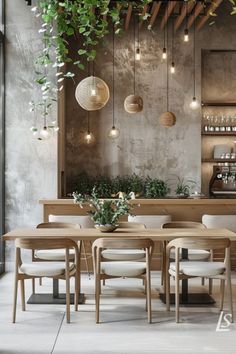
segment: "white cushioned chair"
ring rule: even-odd
[[[145,228],[161,228],[162,224],[166,223],[171,222],[171,215],[137,215],[133,216],[129,215],[128,217],[128,221],[130,222],[134,222],[143,224],[147,227]]]
[[[226,228],[234,232],[236,232],[236,215],[209,215],[205,214],[202,218],[202,223],[208,228]]]
[[[60,238],[48,239],[26,238],[24,239],[16,239],[15,244],[16,248],[15,267],[14,299],[13,314],[13,323],[15,323],[16,317],[17,294],[18,290],[18,283],[20,280],[21,286],[21,291],[22,309],[24,312],[26,308],[25,303],[25,288],[24,281],[27,279],[32,279],[46,277],[56,279],[62,279],[66,280],[66,313],[67,323],[70,323],[70,277],[75,277],[75,311],[78,311],[78,300],[80,284],[79,266],[80,260],[80,256],[78,246],[73,240]],[[23,263],[21,256],[21,249],[33,251],[38,250],[64,250],[64,256],[65,254],[64,262],[46,262],[38,261],[40,262]],[[73,262],[70,262],[70,258],[69,255],[70,249],[73,249]]]
[[[221,299],[220,310],[223,310],[224,295],[225,281],[227,287],[230,310],[232,322],[233,322],[233,312],[232,295],[231,280],[230,257],[230,240],[225,238],[211,239],[213,238],[205,238],[188,237],[184,238],[178,238],[170,241],[166,248],[167,252],[166,273],[166,302],[167,310],[170,311],[170,275],[175,279],[175,299],[176,321],[178,324],[179,320],[179,281],[182,279],[186,279],[196,277],[205,277],[211,279],[219,279],[221,282],[220,291],[221,289]],[[207,262],[189,261],[180,261],[180,253],[182,248],[190,250],[191,249],[199,250],[203,249],[210,250],[217,250],[224,249],[225,255],[224,262],[215,262],[211,261]],[[172,247],[174,248],[175,254],[175,262],[170,263],[170,255]]]
[[[84,227],[85,228],[94,228],[94,223],[90,216],[88,215],[58,215],[50,214],[48,220],[49,218],[49,222],[59,222],[70,223],[79,224],[83,230]],[[90,277],[89,265],[88,264],[88,259],[92,257],[90,249],[91,249],[91,242],[87,243],[86,243],[89,249],[89,252],[86,251],[86,246],[84,241],[81,242],[81,247],[83,255],[84,256],[80,259],[85,262],[85,265],[88,276]]]
[[[139,278],[143,279],[146,285],[146,305],[148,313],[148,322],[151,323],[151,289],[150,266],[151,258],[154,244],[152,240],[146,238],[142,239],[133,239],[127,238],[123,239],[109,238],[99,238],[93,244],[93,259],[94,263],[95,285],[96,315],[96,323],[99,323],[99,310],[100,304],[101,284],[101,280],[112,278],[128,277],[135,278]],[[145,254],[145,257],[143,261],[132,260],[128,261],[106,261],[102,256],[102,251],[105,249],[118,249],[129,250],[133,249],[136,251],[137,249],[144,250]]]

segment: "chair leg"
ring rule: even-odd
[[[147,294],[147,281],[144,277],[143,281],[144,289],[144,294]]]
[[[220,293],[221,297],[220,304],[220,311],[224,310],[223,309],[224,303],[224,299],[225,285],[225,281],[226,280],[222,279],[220,281]]]
[[[165,279],[166,285],[166,310],[169,311],[170,311],[170,275],[167,271],[166,273]]]
[[[39,285],[42,286],[42,278],[39,278]]]
[[[179,279],[178,275],[176,276],[175,277],[175,299],[176,315],[176,323],[179,323]]]
[[[15,323],[16,319],[16,312],[17,300],[18,284],[18,280],[16,276],[15,275],[14,290],[13,306],[13,315],[12,322]]]
[[[232,288],[231,279],[228,278],[226,282],[228,295],[228,299],[229,305],[231,316],[231,320],[232,324],[234,322],[233,313],[233,309],[232,294]]]
[[[148,323],[151,323],[152,321],[151,304],[151,285],[150,272],[148,272],[147,276],[146,274],[146,279],[147,289],[146,293],[148,294],[146,294],[147,302],[146,300],[147,304],[148,319]]]
[[[67,269],[66,274],[67,272],[66,277],[66,313],[67,323],[70,323],[70,283],[69,272]]]
[[[162,246],[163,250],[162,252],[161,269],[161,283],[162,287],[164,284],[164,293],[165,291],[165,280],[166,274],[165,270],[166,266],[166,248],[167,242],[165,241],[163,241]]]
[[[21,288],[21,297],[22,307],[22,311],[25,311],[26,310],[25,301],[25,288],[24,279],[22,279],[20,280]]]
[[[209,295],[212,295],[213,283],[213,279],[209,278]]]
[[[79,275],[78,277],[76,273],[75,278],[75,284],[74,299],[74,310],[77,311],[78,311],[78,307],[79,293]]]
[[[33,278],[32,281],[32,293],[35,294],[35,278]]]
[[[98,275],[96,273],[95,278],[95,295],[96,311],[96,323],[99,323],[100,304],[100,279]]]
[[[205,284],[205,278],[203,276],[201,279],[201,285],[204,286]]]
[[[105,280],[104,278],[102,282],[103,286],[105,286]]]
[[[90,274],[88,264],[87,251],[86,253],[85,245],[84,241],[82,241],[82,245],[81,243],[83,250],[83,254],[85,262],[86,268],[87,273],[90,280]]]

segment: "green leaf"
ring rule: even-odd
[[[86,28],[84,27],[80,27],[79,29],[79,33],[81,33],[81,34],[85,32],[86,30]]]
[[[79,49],[78,52],[79,55],[84,55],[86,52],[86,50],[84,49]]]

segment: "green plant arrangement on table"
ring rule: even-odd
[[[175,192],[177,197],[180,198],[188,198],[190,195],[190,191],[192,186],[197,184],[196,183],[194,180],[189,180],[191,179],[186,180],[183,178],[178,177],[178,180]]]
[[[129,202],[131,196],[127,195],[122,198],[119,198],[115,200],[100,200],[97,196],[96,190],[97,189],[93,188],[91,195],[83,195],[77,192],[73,192],[74,203],[78,204],[82,209],[85,204],[92,208],[88,213],[91,217],[94,222],[96,228],[103,232],[110,232],[114,231],[117,227],[117,223],[120,217],[126,215],[130,214],[130,211],[132,207]]]

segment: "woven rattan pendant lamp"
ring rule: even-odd
[[[168,63],[168,59],[167,57],[166,66],[166,76],[167,82],[166,80],[167,86],[166,90],[167,94],[167,101],[166,99],[167,107],[167,111],[161,114],[160,118],[159,119],[161,125],[166,128],[169,128],[175,125],[176,121],[176,117],[174,113],[169,111],[169,76]],[[167,49],[168,47],[168,26],[167,28]],[[167,24],[166,25],[167,27]]]
[[[88,111],[93,111],[102,109],[107,103],[109,99],[110,95],[108,86],[103,80],[99,78],[94,75],[94,63],[93,66],[93,75],[86,78],[81,81],[76,87],[75,96],[78,103],[82,108]]]
[[[134,65],[134,93],[126,97],[124,104],[125,111],[131,114],[137,113],[142,111],[143,109],[143,100],[140,95],[136,95],[135,84],[136,65],[136,61],[135,44],[135,14],[134,16]]]

